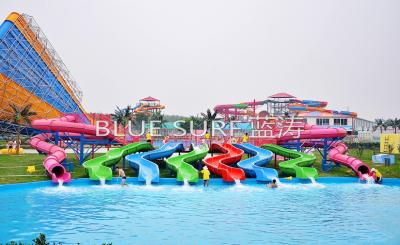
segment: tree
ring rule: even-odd
[[[358,143],[360,142],[356,143],[357,155],[358,158],[362,158],[363,153],[365,148],[363,143]]]
[[[193,130],[205,129],[204,128],[204,121],[201,117],[195,116],[189,116],[191,117],[184,118],[184,122],[179,125],[188,132],[190,132],[190,124],[192,121],[193,125]]]
[[[166,120],[164,119],[164,115],[160,112],[159,111],[154,113],[150,116],[150,120],[156,121],[160,121],[159,124],[160,124],[160,128],[163,128],[165,126]]]
[[[212,122],[217,120],[221,120],[221,118],[217,118],[218,114],[215,110],[213,113],[210,109],[207,109],[206,113],[201,113],[203,120],[207,122],[207,130],[213,131],[212,130]],[[211,132],[210,133],[211,135]]]
[[[395,128],[394,125],[394,120],[392,119],[387,119],[384,124],[384,126],[385,128],[386,126],[385,131],[388,127]],[[396,128],[395,131],[396,133]]]
[[[204,124],[204,120],[201,118],[197,116],[190,116],[190,119],[193,123],[193,129],[203,129]]]
[[[132,122],[132,115],[133,117],[132,111],[130,106],[128,105],[126,108],[122,109],[117,106],[117,107],[113,114],[111,114],[111,116],[112,120],[116,121],[118,126],[122,126],[125,135],[126,126],[127,126],[129,122]]]
[[[136,113],[135,116],[134,125],[138,127],[138,125],[142,125],[142,121],[143,122],[147,123],[149,119],[149,116],[147,114],[143,113]]]
[[[31,241],[33,241],[35,245],[49,245],[50,243],[46,241],[46,238],[44,234],[40,233],[39,237],[38,237],[33,240]]]
[[[397,129],[400,129],[400,120],[399,118],[395,118],[391,120],[391,125],[390,125],[393,129],[395,134],[397,133]]]
[[[115,109],[113,114],[111,114],[111,118],[115,121],[116,121],[118,125],[120,125],[125,128],[128,123],[132,118],[132,114],[130,106],[125,107],[127,108],[122,109],[117,106],[117,108]]]
[[[375,119],[374,125],[373,127],[373,131],[375,131],[379,128],[382,135],[383,131],[384,123],[384,120],[382,119]]]
[[[37,113],[33,111],[31,111],[32,104],[28,104],[20,107],[14,104],[10,104],[10,106],[12,110],[11,122],[14,124],[19,125],[30,125],[31,123],[31,117],[35,115],[37,115]],[[16,127],[16,154],[19,154],[21,133],[22,128],[17,126]]]

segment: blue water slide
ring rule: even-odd
[[[302,103],[307,105],[311,107],[319,107],[321,106],[321,102],[317,101],[309,100],[303,100]]]
[[[234,146],[243,150],[246,154],[253,155],[248,158],[237,163],[238,166],[244,170],[246,174],[252,177],[256,177],[256,181],[271,181],[275,178],[278,178],[278,173],[275,169],[263,167],[263,166],[268,164],[271,160],[273,156],[272,152],[268,150],[260,148],[248,143],[241,144],[234,144]]]
[[[130,109],[134,110],[133,111],[140,107],[141,105],[142,104],[138,103]]]
[[[151,182],[159,182],[159,170],[158,165],[152,162],[152,160],[161,159],[170,157],[174,152],[179,151],[183,151],[184,147],[182,143],[170,142],[165,144],[157,150],[136,154],[132,154],[125,157],[129,164],[132,168],[138,171],[138,181]]]

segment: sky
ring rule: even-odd
[[[328,101],[328,109],[355,111],[365,119],[400,117],[399,101],[400,83],[400,0],[336,0],[332,1],[316,0],[276,1],[270,0],[204,0],[200,1],[180,0],[148,0],[138,1],[98,0],[94,1],[62,0],[57,1],[47,0],[22,1],[18,0],[0,0],[0,16],[6,17],[12,11],[29,14],[34,17],[77,81],[83,92],[83,106],[90,112],[112,112],[116,106],[134,105],[139,99],[150,95],[159,99],[166,105],[165,114],[195,115],[217,104],[236,103],[255,99],[262,100],[277,92],[287,92],[299,98]]]

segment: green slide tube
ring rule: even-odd
[[[113,149],[101,156],[85,161],[82,165],[88,170],[89,178],[92,180],[101,180],[99,179],[108,180],[112,180],[112,169],[109,167],[119,163],[120,159],[127,155],[142,151],[145,151],[153,149],[152,145],[149,143],[139,142],[126,145],[119,148]]]
[[[196,168],[189,164],[195,162],[204,158],[207,154],[209,150],[207,144],[203,144],[198,147],[194,147],[194,150],[188,153],[182,155],[170,157],[171,158],[166,159],[166,163],[168,167],[177,173],[176,181],[182,181],[186,180],[193,183],[197,182],[199,178],[199,174]]]
[[[308,167],[313,164],[316,159],[315,156],[292,150],[279,146],[271,144],[265,144],[260,147],[271,151],[277,155],[280,155],[291,159],[286,161],[278,163],[282,172],[288,175],[298,177],[296,178],[305,179],[314,178],[314,179],[318,178],[318,173],[316,169],[312,167]]]

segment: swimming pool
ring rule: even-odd
[[[279,189],[269,189],[253,180],[248,180],[242,185],[228,185],[214,179],[206,190],[201,186],[177,186],[174,179],[163,179],[159,185],[150,187],[136,184],[136,178],[128,178],[129,186],[123,188],[114,183],[105,186],[95,185],[87,179],[75,180],[68,186],[59,188],[47,182],[0,186],[0,241],[4,243],[11,240],[29,242],[41,232],[45,233],[49,240],[86,244],[100,244],[105,241],[115,244],[290,244],[400,244],[400,179],[388,181],[389,185],[373,185],[359,184],[355,178],[320,178],[318,184],[299,183],[295,179]]]

